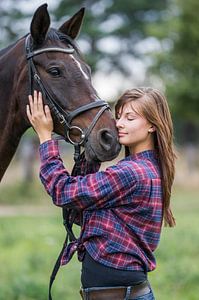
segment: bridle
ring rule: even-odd
[[[34,50],[32,49],[31,36],[30,34],[26,36],[25,45],[26,57],[28,64],[29,88],[29,94],[33,95],[32,94],[33,90],[33,80],[37,83],[41,90],[43,98],[45,99],[51,111],[55,117],[64,128],[65,134],[64,139],[73,145],[75,149],[74,158],[76,162],[80,154],[80,150],[81,146],[85,144],[92,130],[96,124],[98,120],[105,110],[110,109],[110,108],[107,102],[100,100],[89,103],[79,107],[71,112],[66,112],[56,101],[53,97],[51,93],[44,84],[37,70],[33,60],[34,57],[43,53],[48,52],[60,52],[68,54],[73,54],[75,50],[70,44],[67,48],[51,47]],[[84,130],[79,127],[80,126],[71,125],[72,120],[77,116],[82,113],[91,109],[101,107],[101,109],[97,113],[88,128]],[[79,131],[80,135],[80,140],[77,142],[72,140],[70,134],[72,130]]]

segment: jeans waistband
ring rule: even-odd
[[[148,281],[145,281],[140,284],[132,286],[124,287],[126,286],[112,287],[95,287],[91,288],[81,289],[80,292],[81,295],[83,300],[108,300],[106,299],[113,300],[121,300],[136,299],[136,298],[144,295],[150,292],[150,286]]]

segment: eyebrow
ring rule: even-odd
[[[135,112],[128,112],[124,114],[127,118],[129,116],[136,117],[139,115]],[[120,114],[119,112],[117,115],[118,118],[121,118],[122,114],[123,113]]]
[[[122,113],[123,114],[127,116],[130,115],[139,116],[139,114],[135,109],[131,108],[133,110],[128,111],[124,113],[124,111],[122,108],[118,110],[120,111],[117,112],[117,116],[120,117],[121,117]]]
[[[138,114],[134,111],[131,111],[124,114],[128,115],[133,114]]]
[[[138,112],[137,114],[135,111],[132,111],[124,113],[125,116],[129,116],[130,115],[134,116],[138,116]]]

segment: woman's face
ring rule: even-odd
[[[120,144],[129,147],[130,153],[133,154],[148,150],[154,149],[153,135],[151,134],[154,130],[152,124],[150,124],[146,118],[137,113],[138,109],[137,108],[138,104],[135,100],[125,104],[121,110],[120,108],[116,121],[116,126],[118,130],[118,135]]]

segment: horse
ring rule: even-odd
[[[75,40],[80,31],[84,15],[84,8],[82,8],[57,29],[50,28],[50,18],[46,4],[42,4],[35,12],[32,18],[30,26],[30,33],[20,38],[16,42],[0,51],[0,182],[15,153],[22,136],[31,125],[26,114],[26,106],[28,103],[28,95],[37,90],[42,92],[44,99],[44,104],[48,104],[51,110],[54,122],[54,132],[63,137],[68,142],[73,144],[77,150],[80,145],[84,147],[86,160],[89,161],[97,160],[102,162],[114,159],[120,151],[114,119],[106,102],[102,101],[99,97],[91,82],[91,70],[84,60],[77,45]]]

